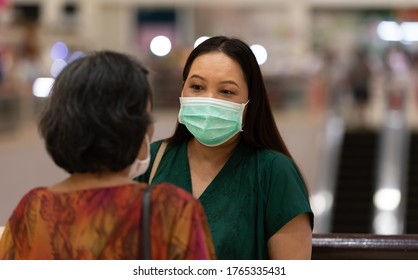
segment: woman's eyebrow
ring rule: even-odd
[[[219,82],[222,84],[231,84],[237,86],[239,88],[240,88],[238,84],[234,81],[232,80],[227,80]],[[194,74],[190,76],[190,80],[192,78],[196,78],[204,81],[208,81],[205,78],[197,74]]]
[[[235,81],[231,80],[224,80],[226,81],[221,81],[222,84],[231,84],[237,86],[239,89],[239,86]]]
[[[199,75],[195,74],[194,74],[189,77],[191,78],[196,78],[200,79],[204,81],[206,81],[206,79]]]

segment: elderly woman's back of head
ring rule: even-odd
[[[56,164],[70,173],[98,173],[110,171],[117,172],[127,167],[134,161],[151,120],[149,114],[146,109],[151,101],[151,91],[147,78],[147,71],[140,63],[133,58],[122,54],[110,51],[99,51],[78,59],[66,66],[56,79],[51,91],[50,96],[40,117],[38,128],[45,141],[46,149]]]

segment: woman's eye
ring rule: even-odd
[[[233,92],[229,90],[221,90],[221,93],[226,94],[233,94]]]
[[[201,90],[204,88],[202,86],[198,85],[191,85],[191,88],[195,90]]]

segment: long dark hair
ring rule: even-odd
[[[204,54],[212,52],[222,52],[239,63],[244,73],[249,92],[249,100],[245,120],[245,127],[243,133],[243,140],[258,149],[272,149],[292,158],[280,134],[275,122],[266,90],[260,68],[254,55],[250,47],[240,39],[221,36],[216,36],[208,39],[196,47],[190,54],[184,67],[182,79],[184,83],[189,73],[192,64],[197,57]],[[178,123],[172,138],[167,139],[171,143],[180,143],[192,135],[183,124]]]

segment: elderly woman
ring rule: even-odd
[[[201,204],[187,192],[169,183],[162,183],[155,185],[151,194],[149,224],[144,223],[143,197],[148,185],[131,180],[146,171],[149,165],[150,153],[149,140],[152,136],[154,128],[150,118],[152,99],[145,69],[135,60],[123,54],[107,51],[102,51],[90,54],[71,63],[57,77],[39,123],[39,130],[45,141],[47,151],[57,165],[69,173],[69,177],[50,186],[36,187],[24,196],[8,221],[0,243],[0,259],[143,259],[149,246],[151,259],[211,259],[215,257],[209,229]],[[145,233],[142,229],[143,224],[151,229],[150,243],[143,243]]]

